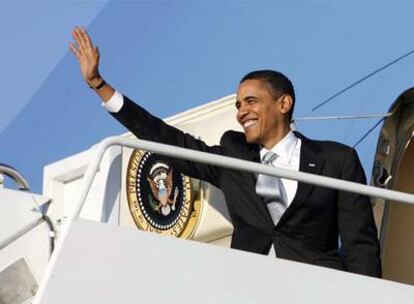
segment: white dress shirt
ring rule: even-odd
[[[290,132],[278,143],[270,150],[278,155],[278,157],[272,162],[273,166],[285,169],[299,171],[300,156],[301,140],[295,136],[295,135],[292,131],[288,131]],[[282,183],[285,189],[285,192],[288,200],[284,203],[289,207],[293,200],[297,190],[298,182],[294,180],[290,180],[281,178]],[[260,159],[263,159],[264,155],[269,151],[265,148],[262,147],[260,151]]]
[[[103,102],[102,105],[107,111],[112,113],[116,113],[120,111],[124,103],[123,95],[117,90],[116,90],[114,94],[107,102]]]
[[[292,131],[288,131],[290,132],[278,143],[270,150],[277,154],[279,156],[272,162],[273,166],[281,168],[299,171],[300,160],[300,156],[301,140],[295,136],[295,135]],[[285,190],[287,201],[283,203],[285,203],[288,208],[292,203],[297,191],[298,181],[281,178],[282,183]],[[268,253],[268,257],[275,257],[275,251],[273,243]],[[269,151],[268,149],[262,147],[260,150],[260,159],[263,159],[264,155]]]
[[[276,167],[298,171],[299,171],[300,159],[301,140],[295,136],[295,134],[291,131],[278,143],[270,150],[279,156],[271,163]],[[106,102],[101,105],[109,112],[115,113],[119,112],[124,103],[123,95],[117,90],[112,97]],[[288,208],[295,197],[298,185],[298,181],[281,178],[282,183],[285,189],[287,200],[285,203]],[[269,150],[262,147],[260,150],[260,159],[263,159],[263,157]],[[268,255],[273,257],[276,255],[272,245]]]

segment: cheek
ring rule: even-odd
[[[270,122],[271,122],[272,110],[271,108],[266,108],[262,114],[261,116],[262,124],[262,128],[264,128],[268,127]]]
[[[267,112],[267,116],[266,118],[269,125],[273,127],[278,124],[279,118],[277,111],[273,108],[272,108]]]
[[[263,114],[262,121],[260,128],[261,136],[268,135],[269,135],[269,132],[271,132],[276,129],[278,125],[277,120],[273,115],[275,114],[273,113],[269,111],[269,112],[264,115]]]
[[[235,119],[236,117],[236,120],[239,124],[240,122],[240,118],[238,113],[237,112]]]

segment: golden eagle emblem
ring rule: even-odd
[[[159,212],[164,216],[168,216],[171,212],[175,210],[176,203],[179,192],[178,187],[175,187],[174,194],[174,199],[169,199],[172,193],[173,187],[173,168],[170,169],[168,165],[160,162],[155,163],[150,170],[149,177],[147,177],[152,193],[152,195],[155,201],[150,196],[150,203],[153,209]]]

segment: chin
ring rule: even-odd
[[[245,133],[245,138],[247,143],[252,144],[259,142],[257,141],[259,140],[255,137],[250,135],[250,136]]]

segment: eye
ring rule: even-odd
[[[238,110],[240,107],[240,102],[236,102],[235,105],[236,109]]]

